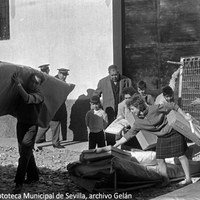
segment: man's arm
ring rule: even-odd
[[[22,83],[18,83],[17,85],[18,91],[21,96],[26,103],[28,100],[28,93],[26,92],[21,84]]]
[[[26,103],[29,104],[38,104],[43,102],[44,101],[43,97],[39,92],[35,93],[31,93],[29,94],[26,92],[21,84],[18,84],[17,87],[18,87],[18,91],[21,96]]]
[[[176,80],[178,76],[180,73],[180,66],[172,75],[170,80],[169,85],[172,89],[174,91],[175,90]]]
[[[40,93],[39,91],[34,93],[28,94],[23,87],[21,83],[22,83],[22,80],[20,78],[18,73],[15,73],[12,78],[12,79],[17,87],[19,93],[23,99],[27,104],[38,104],[44,101],[43,97]]]
[[[108,125],[108,117],[106,113],[104,111],[103,118],[103,124],[105,130]]]
[[[115,145],[112,147],[117,147],[123,144],[128,141],[125,137],[120,138],[122,139],[116,141]]]

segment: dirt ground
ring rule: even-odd
[[[52,195],[81,194],[86,196],[90,195],[87,191],[75,185],[70,178],[68,174],[67,167],[68,164],[73,162],[78,161],[80,153],[82,149],[87,148],[87,142],[81,144],[77,144],[65,145],[66,148],[61,150],[59,149],[55,149],[50,145],[46,145],[43,150],[38,152],[34,152],[37,164],[39,168],[40,174],[40,179],[38,183],[29,185],[24,185],[22,193],[26,194],[28,193],[33,194],[47,194]],[[10,138],[1,138],[0,145],[0,199],[11,199],[7,196],[11,194],[14,186],[13,182],[18,162],[18,152],[16,138],[8,139]],[[131,199],[138,200],[149,200],[180,188],[175,182],[169,186],[165,188],[153,187],[133,191],[126,193],[131,195]],[[83,196],[80,196],[80,198],[72,196],[59,197],[45,196],[47,197],[42,196],[38,197],[30,198],[31,199],[82,199]],[[130,195],[129,197],[122,197],[122,199],[130,199]],[[110,199],[116,199],[115,197]],[[3,197],[2,195],[7,195]]]

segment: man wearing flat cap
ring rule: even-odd
[[[60,128],[61,126],[62,140],[66,140],[67,138],[67,111],[66,106],[64,101],[63,103],[60,107],[56,113],[54,117],[47,128],[40,128],[37,134],[36,141],[36,143],[40,143],[45,141],[45,134],[48,130],[50,127],[52,131],[52,143],[54,148],[63,148],[65,147],[60,144],[60,137],[59,139],[60,133]],[[58,73],[55,77],[60,80],[65,82],[67,75],[69,75],[68,70],[69,72],[69,69],[61,68],[62,69],[58,69]],[[36,149],[41,149],[37,147]]]
[[[51,64],[45,64],[43,65],[38,66],[39,69],[40,67],[40,71],[45,73],[48,74],[49,74],[50,71],[49,66]]]
[[[65,102],[63,102],[63,103],[56,113],[53,119],[53,121],[60,121],[61,127],[62,140],[67,140],[67,111]],[[60,68],[59,70],[58,68],[58,73],[55,77],[61,80],[62,81],[66,82],[66,79],[69,74],[69,69],[64,68]]]
[[[58,73],[55,77],[65,82],[66,82],[66,78],[69,74],[68,71],[69,73],[69,69],[61,68],[59,70],[58,68]]]
[[[60,129],[61,127],[62,139],[62,140],[66,140],[67,138],[67,111],[66,106],[64,101],[63,103],[56,113],[54,117],[47,128],[39,128],[36,138],[36,144],[45,142],[45,134],[49,129],[50,128],[52,132],[52,143],[54,148],[63,148],[65,147],[60,144]],[[61,68],[62,69],[58,69],[58,73],[55,77],[60,80],[65,82],[67,75],[69,75],[68,70],[69,72],[69,69]],[[43,65],[39,67],[41,70],[45,68],[49,66],[50,65]],[[36,145],[36,149],[39,150],[40,150],[41,147],[39,147]]]

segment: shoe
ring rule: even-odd
[[[18,184],[18,182],[13,190],[13,194],[20,194],[22,189],[23,184],[22,186],[22,184]]]
[[[65,148],[65,147],[59,144],[57,145],[53,145],[54,148],[56,148],[60,149]]]
[[[36,142],[36,144],[43,143],[47,141],[45,140],[40,140]]]
[[[39,179],[35,179],[31,180],[30,179],[26,179],[24,182],[24,184],[31,184],[35,183],[39,181]]]
[[[180,186],[186,186],[193,183],[190,179],[190,181],[186,181],[186,179],[185,179],[177,184]]]

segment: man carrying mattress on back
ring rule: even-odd
[[[23,184],[26,183],[28,184],[39,180],[39,176],[38,171],[33,153],[34,144],[38,128],[38,118],[44,99],[43,95],[40,91],[40,86],[44,80],[43,74],[39,73],[32,73],[29,77],[26,85],[21,78],[18,73],[15,73],[12,78],[13,83],[16,88],[17,92],[17,97],[16,101],[17,109],[16,113],[17,123],[17,138],[19,147],[19,151],[20,157],[18,162],[18,166],[15,178],[16,185],[13,192],[16,194],[21,192]],[[24,179],[27,174],[27,180]]]

